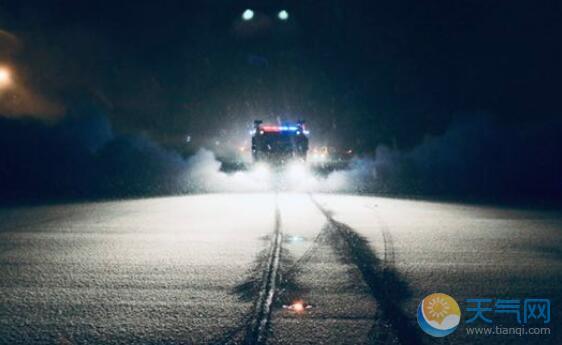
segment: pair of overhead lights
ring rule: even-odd
[[[242,14],[242,19],[245,21],[249,21],[253,19],[255,14],[253,10],[249,9],[246,9]],[[289,19],[289,13],[285,10],[280,10],[277,15],[278,19],[284,21]]]

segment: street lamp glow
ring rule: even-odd
[[[246,9],[242,14],[242,19],[246,21],[253,19],[254,15],[254,11],[250,9]]]
[[[0,87],[5,87],[11,84],[11,74],[9,69],[5,67],[0,67]]]
[[[288,19],[289,17],[289,15],[287,11],[285,10],[281,10],[280,12],[279,10],[278,17],[279,19],[284,21]]]

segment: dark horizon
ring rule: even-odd
[[[0,99],[0,134],[3,139],[3,187],[12,194],[28,188],[30,181],[56,194],[58,189],[90,189],[91,179],[107,180],[110,186],[125,171],[139,179],[140,193],[147,192],[179,164],[176,156],[189,157],[205,146],[222,158],[247,142],[247,130],[254,119],[306,119],[314,135],[313,142],[355,152],[359,157],[383,157],[393,168],[381,167],[387,190],[426,194],[482,194],[510,196],[519,194],[552,199],[562,196],[560,153],[562,124],[558,94],[562,53],[558,42],[562,24],[557,19],[560,3],[474,1],[422,3],[413,1],[375,2],[254,1],[242,2],[212,1],[183,2],[179,1],[120,3],[58,1],[54,3],[13,1],[0,4],[0,64],[11,70],[16,87],[4,89]],[[240,15],[250,7],[256,16],[246,23]],[[281,21],[275,16],[280,9],[287,9],[289,20]],[[44,170],[42,178],[21,171]],[[58,180],[65,175],[71,186]],[[385,146],[392,151],[385,158]]]

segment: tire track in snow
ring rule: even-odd
[[[275,218],[275,223],[273,235],[271,239],[270,251],[268,256],[268,260],[266,268],[263,273],[262,287],[256,301],[254,312],[254,317],[250,323],[243,343],[259,345],[266,344],[272,308],[275,300],[276,294],[277,284],[279,277],[279,271],[281,252],[282,240],[281,221],[279,208],[276,203]]]
[[[383,260],[379,259],[372,249],[366,239],[349,226],[334,219],[332,213],[324,207],[310,195],[311,200],[324,215],[328,223],[325,230],[331,234],[331,244],[339,254],[342,260],[354,266],[360,272],[362,279],[369,289],[371,296],[377,302],[378,308],[374,326],[381,324],[385,327],[380,327],[374,343],[393,343],[392,337],[396,339],[402,345],[416,344],[423,344],[418,329],[412,325],[410,318],[401,310],[401,304],[410,294],[407,283],[402,280],[394,268],[394,246],[388,228],[382,229],[385,252]]]

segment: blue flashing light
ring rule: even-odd
[[[280,129],[280,131],[297,131],[298,129],[298,127],[294,126],[282,126],[278,129]]]

